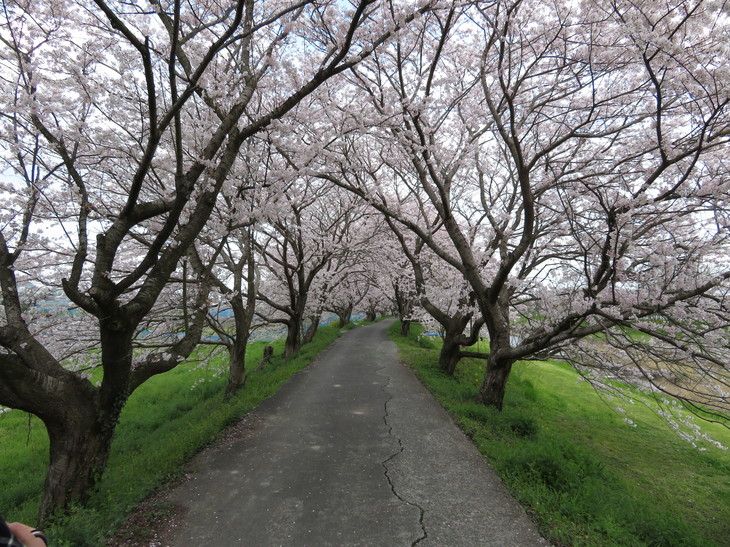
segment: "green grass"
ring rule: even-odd
[[[677,436],[650,408],[636,403],[624,414],[616,410],[617,404],[603,400],[564,363],[518,363],[511,374],[502,413],[474,402],[482,378],[484,362],[463,359],[453,379],[440,372],[437,365],[437,341],[419,339],[415,324],[408,339],[400,338],[397,324],[390,330],[403,360],[408,363],[480,449],[515,496],[536,519],[543,534],[556,545],[593,546],[631,545],[708,546],[730,545],[730,452],[707,444],[702,452]],[[720,425],[702,424],[703,429],[726,446],[730,446],[730,431]],[[623,421],[627,417],[637,425],[633,428]]]
[[[123,411],[114,439],[108,467],[98,487],[85,507],[76,509],[48,530],[54,545],[70,545],[76,547],[103,545],[106,540],[142,500],[181,474],[183,465],[189,458],[215,439],[222,429],[238,420],[260,402],[275,393],[288,378],[311,362],[314,357],[338,337],[341,331],[335,326],[319,327],[315,340],[290,359],[274,358],[271,364],[250,375],[243,389],[234,397],[227,401],[223,398],[226,376],[218,372],[226,366],[221,360],[216,367],[203,368],[193,363],[183,364],[168,373],[152,378],[133,393]],[[35,523],[48,459],[48,442],[44,427],[39,420],[19,411],[13,411],[0,416],[0,507],[8,520]],[[261,358],[265,341],[249,344],[246,361],[250,371]],[[282,355],[283,341],[275,341],[275,355]]]

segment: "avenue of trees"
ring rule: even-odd
[[[25,0],[4,3],[0,20],[0,157],[2,161],[0,225],[0,405],[38,415],[48,430],[51,458],[41,506],[42,519],[85,498],[104,469],[119,414],[133,391],[151,377],[175,368],[201,345],[222,347],[230,360],[228,395],[246,386],[245,350],[252,329],[266,323],[286,326],[286,354],[293,354],[311,337],[325,312],[346,323],[355,309],[368,315],[397,309],[405,329],[412,320],[423,320],[442,333],[441,367],[452,374],[464,355],[487,360],[479,401],[500,408],[514,362],[558,355],[602,390],[628,385],[675,397],[725,424],[730,412],[730,265],[729,88],[730,28],[724,2],[591,0],[391,1],[278,0],[267,2],[60,0],[38,3]],[[463,350],[481,337],[490,343],[481,353]]]

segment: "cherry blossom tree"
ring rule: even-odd
[[[347,230],[343,232],[339,243],[341,251],[332,261],[327,273],[330,280],[323,302],[323,308],[337,315],[341,328],[351,322],[352,313],[363,301],[373,286],[374,266],[383,267],[376,257],[381,252],[384,238],[388,236],[386,224],[381,215],[376,214],[367,204],[352,194],[339,196],[347,212],[346,225]]]
[[[331,185],[325,185],[326,191],[317,209],[313,210],[318,226],[317,232],[327,233],[328,241],[327,245],[331,250],[328,261],[315,277],[309,290],[305,314],[309,322],[303,337],[303,344],[312,340],[322,319],[323,313],[328,312],[337,314],[341,328],[349,323],[354,309],[365,297],[370,286],[367,276],[373,263],[373,255],[377,250],[380,236],[383,232],[384,223],[381,216],[375,214],[363,201],[353,194]]]
[[[448,374],[453,375],[461,358],[467,356],[481,358],[488,358],[488,354],[463,350],[462,346],[470,346],[477,343],[484,320],[477,314],[474,295],[460,271],[450,265],[431,252],[423,240],[412,234],[406,233],[389,218],[389,225],[401,244],[403,252],[410,262],[413,271],[418,305],[425,312],[420,321],[426,328],[439,334],[442,342],[439,357],[439,367]]]
[[[266,139],[256,137],[248,140],[241,149],[235,170],[231,172],[208,223],[199,235],[189,254],[189,262],[196,275],[196,283],[210,285],[206,319],[208,325],[216,334],[202,341],[209,346],[224,346],[228,353],[228,377],[225,396],[231,396],[244,386],[247,378],[245,363],[247,346],[252,330],[257,327],[254,323],[260,272],[256,259],[255,244],[256,225],[269,217],[270,209],[267,203],[271,199],[270,162],[271,145]]]
[[[246,351],[251,332],[256,307],[257,273],[253,245],[254,238],[252,226],[247,222],[242,225],[231,223],[230,216],[225,234],[221,236],[216,232],[217,240],[209,240],[204,233],[189,254],[191,267],[196,272],[195,283],[211,288],[205,307],[207,325],[215,332],[216,339],[204,340],[207,345],[221,345],[226,348],[228,355],[228,376],[225,393],[228,398],[233,395],[244,386],[248,375],[245,367]],[[204,261],[198,249],[203,242],[215,250],[212,257]],[[229,310],[232,315],[232,321],[227,319]]]
[[[336,314],[338,318],[338,323],[340,327],[344,327],[352,322],[352,315],[355,307],[361,303],[370,287],[364,269],[360,270],[358,266],[351,266],[334,287],[330,297],[326,305],[328,310]]]
[[[379,314],[387,315],[389,307],[387,304],[387,299],[382,290],[380,280],[371,276],[369,279],[369,286],[364,298],[361,302],[365,315],[365,321],[371,322],[376,320]]]
[[[3,4],[0,24],[1,134],[2,161],[14,174],[3,181],[2,230],[0,234],[0,281],[3,311],[0,326],[0,404],[34,413],[44,421],[50,437],[50,464],[40,511],[42,519],[76,501],[83,501],[105,467],[115,426],[128,396],[149,377],[170,370],[191,353],[200,335],[193,329],[162,352],[137,349],[139,328],[164,292],[207,221],[246,141],[286,114],[327,80],[355,65],[428,6],[402,6],[395,15],[377,2],[265,2],[150,2],[149,8],[124,2],[79,0]],[[62,291],[79,324],[77,336],[67,336],[68,316],[33,306],[33,292],[41,285]]]
[[[333,293],[330,306],[331,310],[337,314],[337,308],[344,309],[352,303],[353,309],[365,313],[365,321],[374,321],[378,315],[388,315],[396,308],[393,288],[402,272],[393,268],[394,260],[403,261],[403,256],[398,252],[397,242],[388,228],[383,218],[379,219],[370,216],[368,222],[359,228],[366,241],[357,248],[357,259],[350,271],[347,281],[342,288],[342,293],[337,292]]]
[[[707,390],[699,404],[727,418],[728,352],[728,180],[728,21],[721,4],[696,2],[550,2],[498,0],[432,12],[420,25],[400,34],[397,42],[352,71],[351,83],[365,97],[341,124],[352,128],[349,142],[326,145],[318,175],[360,195],[396,223],[408,229],[468,281],[491,344],[479,400],[500,409],[513,363],[559,351],[602,376],[616,376],[594,335],[600,333],[620,353],[622,368],[642,377],[651,391],[671,391],[690,404],[699,403],[693,394],[667,388],[671,374],[655,374],[672,362],[696,383],[705,378],[718,385],[713,395]],[[398,195],[406,192],[436,214],[439,222],[418,222],[401,210]],[[448,233],[448,246],[434,235]]]
[[[267,321],[284,324],[287,328],[285,355],[296,353],[304,341],[301,336],[305,319],[310,318],[309,339],[314,333],[322,312],[332,303],[331,296],[346,283],[359,255],[365,250],[365,243],[377,233],[366,227],[364,208],[358,197],[310,177],[298,177],[295,170],[287,168],[281,172],[285,178],[288,173],[296,178],[269,200],[269,207],[281,206],[272,219],[259,225],[256,240],[261,265],[264,270],[258,298],[270,308],[270,314],[262,309],[257,313]]]

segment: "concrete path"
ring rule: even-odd
[[[521,508],[513,500],[486,462],[409,370],[398,363],[395,345],[386,338],[387,321],[347,332],[311,365],[288,382],[283,389],[252,412],[227,440],[202,452],[193,462],[189,479],[169,493],[169,501],[183,507],[183,520],[162,542],[175,546],[369,546],[518,546],[547,545]]]

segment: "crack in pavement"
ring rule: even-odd
[[[404,452],[405,448],[400,438],[394,434],[392,425],[388,421],[389,416],[388,403],[393,399],[393,395],[386,391],[391,382],[391,376],[387,375],[388,381],[382,389],[384,393],[388,396],[384,404],[384,413],[383,420],[388,430],[389,436],[396,440],[400,449],[381,462],[384,469],[384,473],[393,494],[397,498],[402,502],[418,509],[420,514],[419,519],[419,525],[422,531],[422,535],[411,543],[411,547],[415,546],[428,537],[424,522],[425,511],[421,506],[414,502],[408,500],[399,494],[393,481],[389,473],[388,463]],[[379,372],[383,371],[385,367],[377,371]]]

